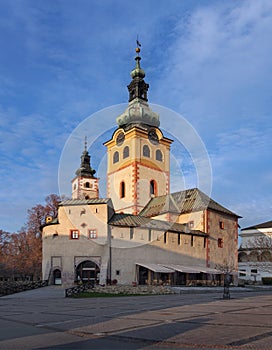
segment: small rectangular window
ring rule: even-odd
[[[222,238],[218,238],[218,246],[219,248],[223,248],[223,239]]]
[[[204,237],[203,247],[206,248],[206,237]]]
[[[187,224],[188,228],[192,229],[193,227],[194,229],[194,221],[189,221]]]
[[[130,239],[133,239],[134,235],[134,228],[132,227],[130,227]]]
[[[79,239],[79,230],[72,229],[74,230],[70,230],[70,238],[73,239]]]
[[[167,241],[167,232],[165,232],[164,235],[164,242],[166,245]]]
[[[224,229],[224,222],[222,221],[220,221],[219,224],[220,229]]]
[[[242,269],[239,271],[239,277],[243,277],[246,276],[246,270]]]
[[[119,276],[120,274],[120,270],[116,270],[116,275]]]
[[[151,229],[149,229],[148,232],[148,241],[151,241]]]
[[[89,238],[92,239],[96,239],[97,237],[97,230],[95,229],[90,229],[89,232]]]
[[[194,236],[192,234],[191,239],[191,245],[193,248],[194,242]]]
[[[178,245],[181,245],[181,235],[182,234],[178,233]]]

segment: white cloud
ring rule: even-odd
[[[191,13],[185,28],[182,17],[181,24],[177,26],[176,40],[169,49],[168,69],[166,69],[158,89],[164,86],[170,86],[167,90],[157,91],[157,98],[175,105],[178,110],[183,111],[186,116],[204,130],[213,123],[213,127],[218,129],[223,126],[231,126],[232,122],[246,122],[253,119],[258,113],[263,114],[270,109],[263,105],[264,98],[268,98],[268,89],[271,85],[271,68],[270,59],[272,51],[272,43],[270,39],[272,32],[272,3],[268,1],[242,1],[237,3],[226,2],[199,8]]]
[[[237,208],[248,213],[246,205],[256,194],[254,188],[265,196],[271,177],[271,161],[269,153],[271,146],[271,101],[272,69],[270,61],[272,53],[272,1],[192,2],[175,1],[161,2],[156,1],[138,2],[138,6],[129,2],[117,1],[113,3],[97,1],[59,1],[55,3],[23,1],[3,2],[3,13],[9,14],[0,18],[0,42],[3,49],[0,64],[0,94],[2,98],[0,109],[0,142],[5,201],[2,206],[8,206],[8,201],[15,201],[19,193],[26,195],[26,209],[43,200],[43,195],[52,192],[57,184],[56,174],[59,155],[68,136],[84,118],[102,108],[127,100],[126,84],[130,81],[129,73],[133,66],[135,38],[138,32],[142,46],[142,61],[150,88],[150,101],[169,106],[185,116],[199,133],[211,155],[213,170],[213,190],[219,201],[224,205],[238,204]],[[193,187],[197,181],[194,165],[187,153],[174,153],[187,187]],[[81,145],[87,130],[83,130],[78,136],[79,150],[71,152],[72,175],[67,174],[67,187],[80,160]],[[197,148],[189,152],[196,164],[200,164]],[[192,140],[183,129],[184,141],[191,149]],[[104,169],[96,153],[93,158],[95,167]],[[171,122],[166,117],[161,126],[167,130]],[[109,115],[114,126],[116,116]],[[90,129],[95,130],[95,125],[90,124]],[[179,174],[174,172],[172,181]],[[176,129],[181,133],[182,129],[177,125]],[[15,178],[16,185],[10,189]],[[256,200],[260,203],[261,194]]]
[[[272,1],[241,1],[239,2],[212,2],[191,11],[185,22],[182,16],[175,28],[175,39],[169,48],[167,66],[161,72],[155,93],[156,98],[162,103],[169,104],[184,115],[198,131],[205,143],[211,158],[213,173],[213,194],[219,202],[233,209],[237,208],[237,213],[245,217],[244,222],[265,213],[271,212],[269,205],[262,204],[271,198],[266,196],[271,172],[271,142],[272,138],[271,119],[272,102],[271,98],[272,72],[270,58],[272,54]],[[250,204],[252,200],[256,200],[255,212],[248,213],[254,207]]]

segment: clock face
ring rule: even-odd
[[[157,134],[155,130],[150,130],[148,134],[148,137],[151,143],[154,144],[158,144],[159,142],[159,140]]]
[[[125,139],[125,136],[123,132],[122,132],[118,134],[116,141],[117,145],[120,146],[122,145]]]

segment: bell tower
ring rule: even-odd
[[[93,175],[97,172],[91,168],[90,161],[90,156],[87,149],[87,142],[85,137],[85,145],[84,150],[81,156],[81,163],[80,168],[76,170],[76,177],[72,181],[72,199],[84,199],[99,198],[99,188],[98,183],[99,179]]]
[[[172,141],[164,136],[159,127],[160,123],[158,114],[152,111],[148,104],[147,92],[150,85],[144,81],[145,73],[140,64],[140,50],[139,45],[136,47],[135,67],[130,73],[132,80],[128,86],[129,96],[129,103],[127,109],[120,115],[116,119],[118,127],[113,134],[111,139],[103,144],[107,147],[108,164],[107,171],[107,196],[112,199],[116,212],[120,212],[138,214],[152,197],[169,194],[170,190],[170,148]]]

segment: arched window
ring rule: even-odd
[[[90,183],[89,182],[85,182],[85,186],[86,188],[90,188]]]
[[[125,184],[123,180],[120,184],[120,198],[124,198],[125,196]]]
[[[129,147],[127,146],[126,145],[123,151],[123,158],[125,158],[129,157]]]
[[[150,150],[148,146],[146,145],[144,145],[143,148],[143,156],[150,158]]]
[[[161,161],[163,160],[163,158],[161,150],[156,150],[156,160]]]
[[[119,160],[119,153],[120,152],[116,151],[113,156],[113,163],[117,163]]]
[[[151,180],[150,183],[150,195],[156,195],[157,193],[157,185],[155,180]]]
[[[246,262],[248,261],[248,257],[246,252],[240,252],[238,255],[238,262]]]
[[[272,260],[271,257],[272,257],[270,251],[266,250],[264,251],[262,251],[260,255],[260,260],[263,262],[270,262]]]
[[[251,251],[249,255],[249,261],[254,262],[256,262],[260,260],[259,257],[259,255],[257,251]]]

